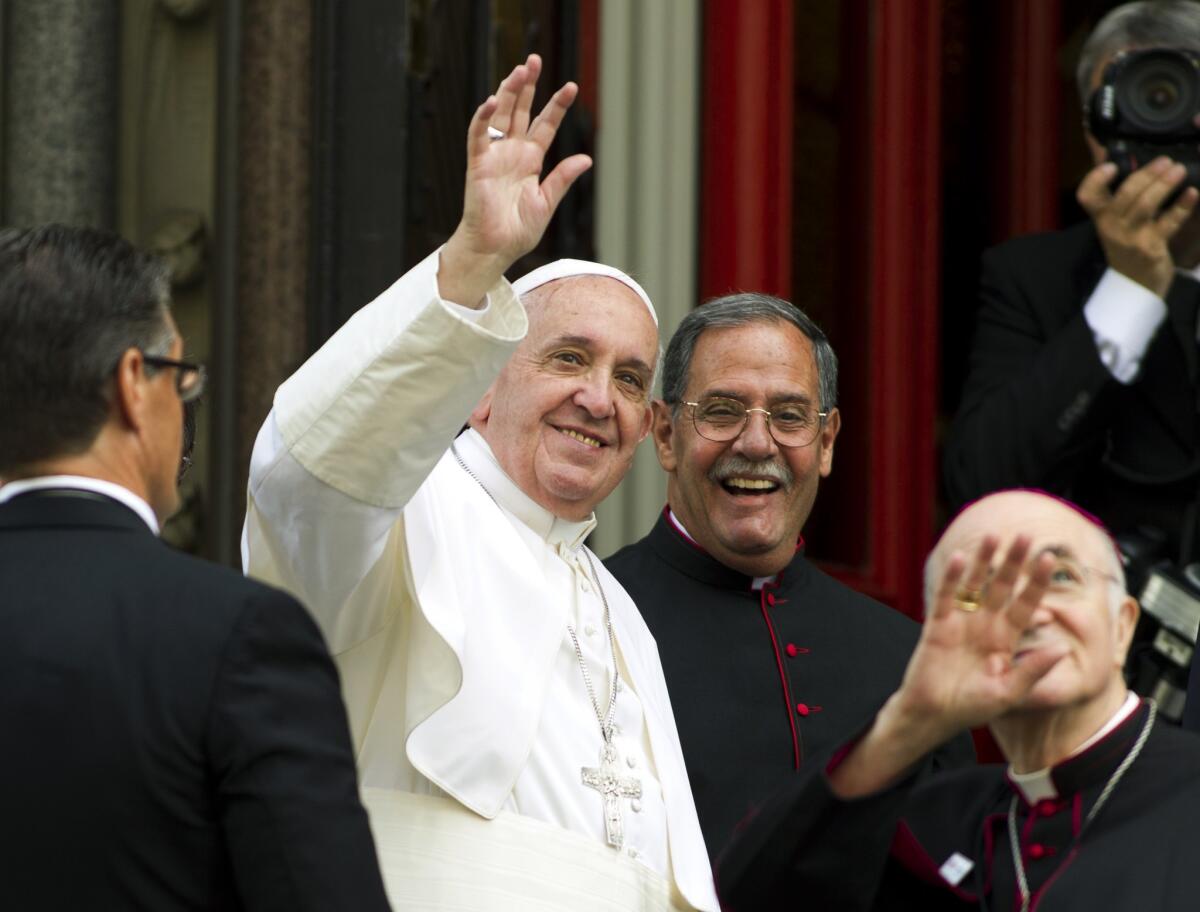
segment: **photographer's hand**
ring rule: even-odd
[[[1169,208],[1160,211],[1163,203],[1185,178],[1186,168],[1165,157],[1160,157],[1130,175],[1113,194],[1109,187],[1117,172],[1116,165],[1107,162],[1099,165],[1084,177],[1077,191],[1077,200],[1093,220],[1108,263],[1111,268],[1165,298],[1175,275],[1175,263],[1169,243],[1195,210],[1200,193],[1195,187],[1188,187]]]

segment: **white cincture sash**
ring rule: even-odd
[[[605,844],[538,820],[503,811],[491,820],[480,817],[452,799],[368,787],[362,797],[369,814],[389,899],[396,910],[453,910],[459,912],[680,912],[692,909],[671,883],[650,869]]]

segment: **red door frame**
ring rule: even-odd
[[[999,123],[1007,126],[1008,144],[1005,169],[996,182],[1004,194],[1002,205],[997,207],[999,238],[1058,228],[1059,220],[1061,105],[1060,79],[1058,72],[1061,37],[1061,12],[1059,0],[1012,0],[1008,8],[1007,63],[1001,77]]]
[[[869,543],[866,560],[857,566],[832,568],[842,579],[916,617],[920,614],[922,564],[933,537],[937,472],[934,435],[937,386],[941,203],[940,157],[941,143],[941,3],[937,0],[866,0],[862,27],[869,29],[867,130],[871,142],[864,179],[869,186],[866,303],[861,304],[869,365],[846,365],[868,378],[867,415],[854,417],[872,429],[862,485],[869,487],[866,515],[846,517],[861,525]],[[710,0],[704,6],[702,216],[700,257],[702,297],[740,289],[762,290],[788,297],[791,293],[792,16],[790,0]]]

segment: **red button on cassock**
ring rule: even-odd
[[[802,716],[806,716],[809,714],[810,710],[807,704],[803,703],[798,703],[796,706],[796,710],[798,714]]]
[[[776,602],[775,597],[773,593],[767,593],[766,598],[768,605],[774,606]]]
[[[795,644],[789,643],[786,647],[786,652],[789,657],[795,657],[799,651]]]
[[[1046,849],[1043,845],[1036,843],[1029,845],[1027,852],[1028,856],[1032,859],[1040,859],[1046,855]]]

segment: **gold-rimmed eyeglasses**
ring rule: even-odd
[[[706,439],[716,442],[727,442],[735,439],[743,432],[751,412],[757,412],[763,415],[773,439],[781,446],[792,447],[808,446],[815,440],[829,412],[813,410],[809,404],[802,402],[788,402],[775,405],[772,409],[748,408],[739,400],[722,397],[705,397],[698,401],[687,401],[680,403],[690,408],[697,433]]]

